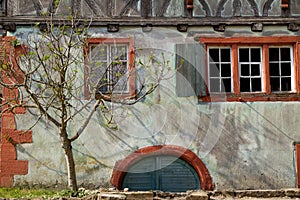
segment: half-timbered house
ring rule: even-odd
[[[194,189],[210,190],[215,189],[227,189],[288,188],[300,186],[300,102],[300,34],[299,30],[300,16],[300,5],[298,0],[0,0],[0,30],[3,40],[11,36],[21,40],[31,33],[33,26],[38,23],[43,24],[45,17],[50,13],[54,14],[55,20],[59,20],[70,11],[79,11],[83,19],[91,21],[89,32],[91,37],[88,45],[91,49],[101,44],[101,50],[108,54],[119,48],[129,52],[122,61],[128,67],[134,68],[134,57],[142,56],[134,53],[135,49],[146,48],[149,54],[155,50],[165,52],[176,74],[162,84],[147,100],[133,106],[134,111],[119,123],[119,130],[108,130],[99,123],[101,117],[96,115],[74,147],[79,184],[85,186],[91,184],[95,186],[112,185],[120,189],[145,190],[182,191]],[[59,138],[53,136],[53,128],[45,122],[38,123],[32,130],[24,132],[34,115],[21,108],[13,114],[3,114],[1,124],[0,165],[0,186],[27,185],[39,184],[52,186],[66,183],[66,172],[63,154],[60,150]],[[132,76],[129,80],[128,93],[134,93],[136,80]],[[103,58],[87,55],[95,61],[110,62],[109,55]],[[19,142],[15,145],[8,143],[5,138],[8,133]],[[2,94],[3,99],[8,98],[8,92],[3,89]],[[182,58],[188,62],[181,62]]]

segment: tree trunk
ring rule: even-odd
[[[67,165],[68,175],[68,187],[73,190],[76,191],[78,190],[76,175],[75,165],[73,155],[71,143],[70,144],[70,148],[66,149],[65,150],[65,156]]]
[[[67,166],[68,180],[68,187],[73,190],[76,191],[78,190],[76,175],[75,165],[72,148],[72,144],[70,140],[67,138],[67,134],[61,134],[62,138],[64,152]]]

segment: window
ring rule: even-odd
[[[98,94],[115,95],[127,97],[130,96],[134,97],[135,87],[134,73],[133,62],[134,56],[133,43],[133,39],[96,39],[94,38],[89,40],[89,44],[86,50],[86,86],[85,88],[87,97],[92,92],[96,92],[96,96]]]
[[[272,47],[270,48],[269,49],[269,61],[270,79],[271,91],[273,92],[277,92],[290,91],[294,88],[292,80],[294,76],[293,72],[292,63],[292,56],[291,51],[292,53],[291,47]]]
[[[209,51],[210,58],[209,63],[209,80],[210,92],[230,92],[232,91],[231,64],[231,57],[230,48],[218,48],[214,47],[216,48],[210,48]]]
[[[0,15],[2,16],[6,15],[6,0],[0,0]]]
[[[205,101],[211,101],[213,95],[218,101],[218,96],[225,95],[227,101],[238,101],[281,100],[300,100],[299,77],[299,67],[298,62],[300,46],[298,43],[300,37],[294,36],[288,37],[252,37],[244,38],[201,38],[200,41],[204,46],[206,50],[207,64],[207,90],[208,96],[200,98]]]
[[[261,64],[262,66],[261,53],[261,48],[257,47],[241,47],[243,48],[239,48],[239,68],[240,91],[243,92],[261,92],[262,90],[262,71]]]

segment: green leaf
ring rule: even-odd
[[[7,64],[2,64],[1,67],[2,70],[7,70],[8,67]]]

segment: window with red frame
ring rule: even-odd
[[[86,52],[86,92],[96,91],[96,95],[101,93],[106,95],[111,94],[125,96],[134,96],[135,91],[134,68],[134,59],[133,40],[125,38],[109,39],[97,38],[89,39],[89,43]]]
[[[213,96],[217,99],[218,94],[225,94],[228,101],[243,100],[247,101],[268,100],[300,100],[299,79],[299,45],[300,37],[289,36],[291,37],[276,37],[220,38],[201,38],[200,41],[205,46],[207,65],[207,96],[202,98],[205,102],[213,100],[208,96]]]

